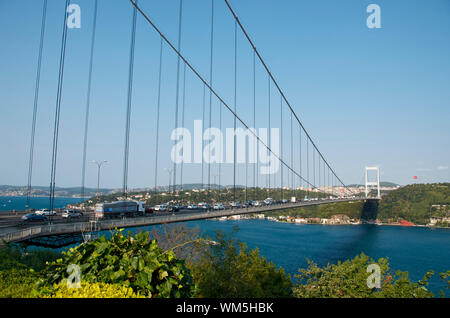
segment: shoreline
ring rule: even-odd
[[[26,198],[26,196],[24,195],[20,196],[14,195],[0,195],[0,197],[9,198]],[[55,196],[53,197],[58,198],[83,199],[82,197],[64,196]],[[30,196],[30,198],[48,198],[51,196],[45,195],[32,195],[34,196]],[[90,199],[89,197],[88,199]]]
[[[241,219],[207,219],[207,221],[236,221],[257,220],[261,220],[274,222],[287,224],[302,225],[311,225],[334,226],[351,226],[368,225],[387,226],[406,227],[404,228],[414,227],[434,229],[450,229],[450,227],[444,227],[424,225],[404,225],[400,224],[380,223],[346,223],[334,224],[324,223],[326,224],[318,223],[304,223],[288,222],[282,221],[272,220],[265,218],[264,219],[258,218],[243,218]]]

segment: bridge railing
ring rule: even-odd
[[[84,233],[94,231],[98,231],[113,230],[117,228],[133,227],[148,226],[160,224],[212,218],[227,216],[256,213],[260,213],[299,207],[304,206],[356,200],[360,200],[364,198],[357,198],[346,200],[331,200],[315,201],[296,203],[289,203],[281,205],[276,205],[252,207],[228,210],[207,211],[203,212],[176,214],[178,213],[163,215],[156,215],[132,218],[128,218],[107,220],[102,220],[95,223],[87,222],[82,222],[66,224],[55,224],[35,226],[24,229],[12,231],[7,233],[0,234],[0,239],[9,242],[21,241],[39,236],[47,236],[71,233]]]

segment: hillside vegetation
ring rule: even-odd
[[[438,184],[415,184],[402,187],[384,196],[380,203],[378,217],[382,221],[403,219],[418,224],[427,224],[430,217],[442,217],[448,215],[450,202],[450,183],[440,183]],[[440,205],[442,208],[433,207],[433,205]]]
[[[346,215],[353,219],[359,219],[361,216],[361,212],[363,207],[364,201],[355,201],[353,202],[343,202],[328,204],[318,205],[303,207],[292,209],[273,212],[269,212],[263,213],[269,216],[275,216],[280,215],[297,217],[306,218],[329,218],[334,215],[339,214]]]
[[[404,220],[418,224],[428,224],[431,217],[450,217],[450,183],[442,183],[440,184],[417,184],[405,186],[387,193],[382,199],[379,204],[377,218],[384,223],[398,222]],[[309,218],[329,218],[333,215],[339,214],[343,214],[355,219],[361,218],[364,204],[361,200],[357,202],[341,202],[332,204],[318,205],[267,213],[265,214],[273,216],[282,215]]]

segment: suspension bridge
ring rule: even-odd
[[[38,225],[18,229],[13,226],[3,228],[0,237],[9,243],[48,237],[57,237],[124,227],[134,227],[220,217],[240,214],[257,213],[321,204],[362,200],[380,200],[378,173],[378,194],[370,199],[367,188],[376,184],[368,182],[366,169],[366,195],[357,194],[343,182],[312,138],[253,41],[249,33],[228,0],[205,0],[208,18],[200,24],[208,30],[208,51],[200,54],[207,57],[207,71],[197,66],[183,48],[185,29],[189,22],[183,15],[189,2],[177,1],[178,31],[175,41],[162,31],[151,11],[145,9],[145,0],[122,0],[129,3],[130,27],[127,87],[122,88],[126,91],[125,114],[124,143],[116,146],[123,147],[122,193],[126,201],[132,190],[129,183],[130,157],[133,125],[132,114],[135,101],[136,71],[140,67],[136,58],[136,46],[145,39],[137,37],[138,24],[158,40],[152,42],[152,51],[158,53],[148,59],[157,71],[147,75],[153,77],[154,100],[148,102],[153,117],[147,120],[152,123],[147,136],[152,145],[153,164],[147,165],[145,169],[153,171],[151,182],[155,193],[163,186],[161,171],[169,172],[168,192],[175,196],[184,190],[185,181],[201,183],[200,191],[212,196],[216,186],[227,188],[232,194],[233,201],[238,200],[239,192],[245,191],[245,200],[255,200],[256,189],[277,190],[282,201],[290,191],[297,190],[306,198],[317,197],[317,201],[298,199],[294,202],[267,206],[204,212],[196,212],[102,221]],[[92,7],[83,10],[91,10],[88,72],[86,78],[86,99],[83,111],[81,166],[81,197],[85,198],[86,171],[90,137],[93,85],[94,79],[112,75],[96,73],[95,65],[102,58],[97,49],[99,39],[98,18],[107,19],[106,1],[94,0]],[[64,111],[64,83],[71,32],[68,27],[68,14],[71,0],[64,0],[64,9],[60,15],[62,21],[53,127],[49,195],[49,210],[55,210],[55,191],[59,155],[60,131],[64,129],[60,119]],[[43,0],[32,112],[31,136],[29,145],[27,197],[28,207],[32,196],[33,174],[35,167],[35,137],[37,133],[41,74],[46,42],[48,11],[53,4]],[[188,120],[197,115],[201,118],[200,143],[194,141],[193,157],[198,166],[192,166],[186,141],[188,135],[183,128],[189,125]],[[217,61],[218,43],[222,40],[223,32],[228,32],[230,40],[229,71],[232,75],[225,83],[221,73],[223,60]],[[172,152],[184,160],[169,162],[164,147],[173,142]],[[223,154],[223,137],[220,133],[227,127],[233,128],[231,137],[227,139],[227,153]],[[166,98],[162,87],[168,83],[175,89]],[[167,131],[168,125],[174,128],[169,139]],[[227,21],[228,28],[218,25]],[[240,149],[239,144],[245,144],[244,151]],[[239,135],[239,128],[245,134]]]

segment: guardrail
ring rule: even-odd
[[[0,241],[11,242],[17,242],[37,237],[51,236],[60,234],[83,233],[94,231],[98,231],[109,230],[119,228],[146,226],[168,223],[172,223],[196,220],[204,219],[217,218],[225,216],[239,215],[266,212],[300,207],[314,205],[343,202],[364,200],[366,198],[354,198],[352,199],[332,200],[310,201],[306,201],[298,203],[290,203],[275,205],[242,208],[237,209],[200,212],[166,215],[154,215],[141,217],[106,220],[100,220],[96,222],[94,228],[91,222],[80,222],[68,224],[54,224],[35,226],[24,229],[11,231],[0,235]]]

